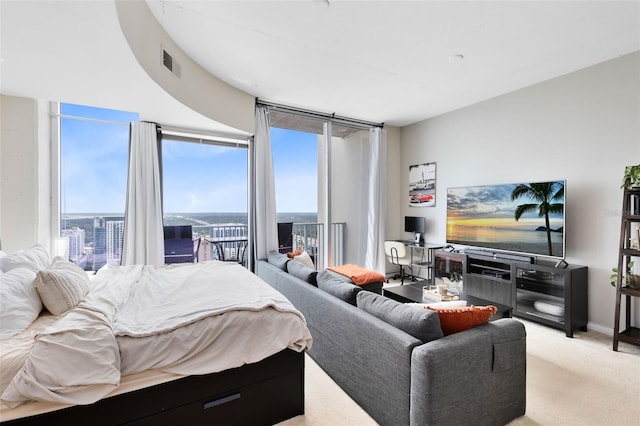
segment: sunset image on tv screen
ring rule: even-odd
[[[453,188],[448,188],[447,199],[447,243],[465,245],[500,250],[521,252],[529,254],[564,258],[564,223],[565,181],[550,181],[543,182],[493,185]]]

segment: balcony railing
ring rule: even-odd
[[[232,225],[194,225],[192,228],[197,261],[217,260],[236,261],[246,266],[248,254],[248,229],[246,225],[240,224]],[[300,247],[309,253],[317,267],[324,265],[324,223],[293,223],[293,249]],[[339,265],[343,263],[344,253],[344,239],[346,223],[333,223],[331,227],[333,246],[332,254],[333,258],[332,264]]]

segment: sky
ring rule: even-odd
[[[62,118],[61,133],[62,142],[61,155],[61,209],[63,213],[123,213],[125,208],[128,161],[128,122],[139,120],[139,114],[68,104],[63,104],[60,109],[63,115],[89,117],[109,123]],[[170,141],[164,141],[163,146],[163,200],[165,213],[247,212],[247,171],[248,149]],[[278,212],[317,212],[317,135],[273,128],[271,138],[276,184],[276,203]]]

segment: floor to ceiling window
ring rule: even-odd
[[[58,106],[59,145],[59,166],[54,168],[59,174],[59,237],[68,244],[68,258],[88,271],[96,271],[106,264],[119,264],[122,252],[128,168],[129,140],[129,122],[140,120],[137,113],[63,103]],[[248,141],[202,134],[167,131],[163,131],[162,161],[163,165],[163,221],[165,226],[191,225],[196,260],[237,260],[244,264],[248,239]]]
[[[163,165],[163,221],[165,226],[191,226],[197,260],[202,261],[214,259],[230,261],[234,260],[246,265],[248,238],[248,144],[239,142],[229,143],[213,139],[177,138],[163,131],[162,161]]]
[[[317,222],[318,196],[318,135],[308,132],[272,127],[270,132],[276,190],[276,203],[279,222],[288,222],[313,223]]]
[[[278,229],[279,235],[279,245],[283,251],[299,248],[306,249],[313,259],[318,259],[318,241],[321,226],[318,222],[318,143],[319,135],[308,131],[281,128],[270,126],[270,137],[274,171],[276,198],[277,221],[281,224]]]
[[[122,248],[128,160],[129,122],[140,120],[137,113],[70,104],[60,104],[59,128],[60,134],[59,154],[60,158],[59,174],[60,178],[60,236],[68,238],[68,253],[69,259],[89,271],[98,269],[107,263],[119,264]]]
[[[368,187],[362,183],[367,181],[369,162],[369,138],[368,125],[349,124],[331,117],[318,114],[284,110],[281,105],[269,110],[270,134],[276,189],[276,203],[279,222],[294,222],[293,248],[301,246],[312,254],[318,267],[348,263],[364,264],[367,226]],[[313,206],[314,217],[309,217],[309,223],[301,223],[303,219],[287,212],[302,212]]]

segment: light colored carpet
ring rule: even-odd
[[[511,422],[511,426],[550,425],[574,425],[578,426],[623,425],[640,426],[640,347],[621,343],[618,352],[612,352],[612,338],[595,332],[576,332],[573,339],[566,337],[562,331],[523,320],[527,331],[527,410],[525,415]],[[359,426],[376,425],[374,421],[352,400],[307,356],[306,361],[306,381],[305,414],[280,423],[287,426],[310,425],[340,425]]]

